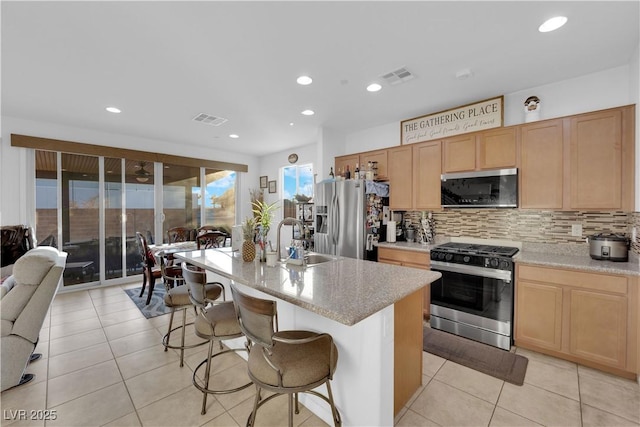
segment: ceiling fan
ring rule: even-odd
[[[138,182],[144,183],[148,181],[151,175],[151,173],[144,169],[146,162],[141,161],[138,167],[140,168],[139,170],[135,171],[135,177]]]

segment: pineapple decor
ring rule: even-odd
[[[242,246],[242,257],[244,262],[250,262],[254,260],[256,255],[256,250],[254,241],[255,231],[255,222],[253,218],[246,218],[242,225],[242,228],[244,240]]]

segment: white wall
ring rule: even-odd
[[[542,100],[541,119],[545,119],[570,115],[636,103],[638,102],[637,89],[635,98],[630,88],[634,81],[638,87],[637,54],[635,64],[635,71],[631,72],[634,65],[627,65],[563,81],[511,93],[504,95],[504,121],[506,126],[524,123],[524,100],[533,94],[537,96]],[[347,134],[345,138],[345,150],[339,155],[390,147],[400,143],[400,122],[393,122],[387,124],[374,127]]]
[[[298,160],[296,165],[302,165],[312,163],[314,168],[314,175],[316,175],[316,181],[320,181],[324,178],[318,168],[318,155],[317,148],[318,144],[314,143],[298,147],[261,157],[259,168],[259,175],[254,181],[250,182],[249,188],[259,188],[259,176],[268,176],[268,181],[277,180],[277,193],[269,193],[265,189],[264,196],[265,202],[272,203],[282,199],[283,190],[282,185],[281,168],[292,165],[288,160],[288,156],[293,153],[298,154]],[[277,239],[276,229],[278,224],[283,218],[283,214],[282,203],[278,203],[279,208],[275,213],[271,229],[269,233],[269,238],[275,247]],[[283,227],[282,236],[282,241],[288,243],[291,238],[285,239],[286,236],[291,236],[291,232],[290,227]]]
[[[248,165],[248,173],[239,173],[239,186],[238,190],[240,211],[237,215],[241,218],[249,213],[249,199],[248,184],[258,181],[258,161],[256,157],[206,148],[190,148],[187,154],[181,145],[172,142],[149,139],[39,122],[2,116],[2,136],[0,142],[0,225],[25,224],[33,226],[34,204],[35,197],[34,192],[35,180],[33,150],[11,146],[10,137],[12,133],[113,147],[132,149],[236,163]]]

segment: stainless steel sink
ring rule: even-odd
[[[329,255],[314,253],[310,253],[306,255],[305,256],[305,262],[307,266],[312,266],[328,262],[337,260],[337,258]]]

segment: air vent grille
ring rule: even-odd
[[[383,74],[381,77],[385,82],[391,85],[396,85],[411,80],[416,77],[405,67],[403,67],[396,70]]]
[[[193,122],[194,121],[214,126],[219,126],[228,121],[229,120],[221,117],[218,117],[203,113],[200,113],[193,118]]]

